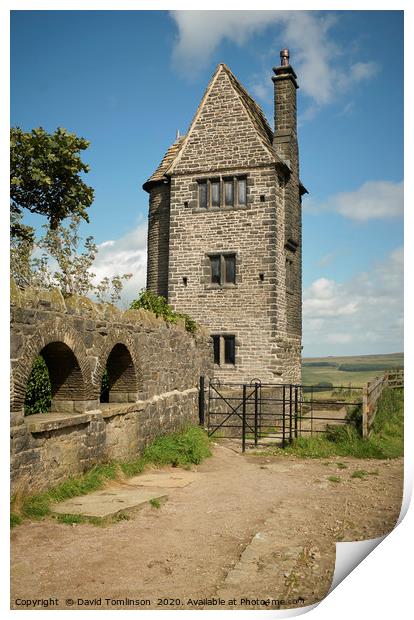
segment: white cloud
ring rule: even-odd
[[[304,341],[304,355],[328,355],[389,352],[402,350],[403,346],[403,250],[401,246],[389,254],[384,261],[378,263],[368,272],[362,272],[347,282],[340,283],[322,277],[313,282],[304,292],[303,317]]]
[[[315,203],[312,199],[305,200],[304,205],[305,210],[310,213],[317,214],[328,211],[336,212],[347,218],[359,221],[365,221],[373,219],[380,219],[398,217],[403,216],[404,204],[404,195],[403,182],[397,183],[386,181],[368,181],[356,190],[352,191],[339,193],[330,197],[324,202],[320,204]]]
[[[193,76],[210,61],[211,57],[222,41],[227,40],[240,46],[244,44],[253,36],[276,24],[280,29],[277,48],[273,39],[269,51],[272,57],[271,62],[279,64],[279,50],[286,46],[290,48],[292,63],[300,77],[300,87],[314,102],[310,114],[314,114],[319,107],[330,103],[356,83],[370,79],[378,73],[380,67],[373,61],[359,61],[352,64],[348,60],[348,50],[341,50],[330,37],[330,29],[339,17],[313,11],[172,11],[171,15],[178,27],[178,35],[173,54],[173,62],[177,69],[189,76]],[[262,100],[267,101],[272,94],[272,85],[269,78],[269,70],[262,76],[252,76],[251,91]]]
[[[132,278],[125,283],[122,293],[120,305],[123,307],[127,307],[133,299],[137,298],[139,290],[145,286],[146,278],[147,250],[147,222],[141,222],[130,232],[118,239],[105,241],[98,245],[98,253],[92,269],[96,276],[96,280],[98,281],[107,276],[121,275],[125,273],[133,273]]]
[[[322,256],[318,262],[318,267],[326,267],[330,265],[335,262],[336,258],[336,254],[334,253],[329,253],[323,256]]]

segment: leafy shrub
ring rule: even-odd
[[[355,405],[348,405],[347,407],[346,420],[352,424],[357,430],[360,435],[362,435],[362,407],[359,403]]]
[[[24,408],[25,415],[28,415],[45,412],[49,411],[51,404],[51,386],[48,368],[42,356],[40,355],[35,358],[27,384]]]
[[[179,319],[184,320],[186,330],[191,333],[195,332],[197,328],[196,322],[187,314],[175,312],[164,297],[155,295],[152,291],[142,289],[138,298],[132,302],[130,308],[135,309],[143,308],[152,312],[158,317],[162,317],[167,322],[174,324],[178,322]]]

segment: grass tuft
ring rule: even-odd
[[[194,464],[198,464],[204,459],[211,455],[209,444],[209,440],[204,430],[198,426],[191,426],[183,433],[177,433],[161,436],[151,443],[144,451],[143,458],[148,462],[161,466],[170,464],[183,467]]]
[[[22,517],[19,515],[15,513],[11,512],[10,515],[10,527],[12,528],[22,523]]]
[[[338,476],[336,476],[332,475],[327,478],[330,482],[335,483],[339,483],[341,482],[341,478]]]
[[[370,473],[365,470],[357,470],[352,473],[351,478],[363,479],[364,478],[369,475],[369,474]]]
[[[161,505],[161,503],[159,499],[155,498],[151,498],[149,501],[150,504],[153,508],[160,509]]]

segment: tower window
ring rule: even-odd
[[[210,257],[211,267],[211,282],[215,284],[221,284],[221,259],[220,255],[216,255],[218,256],[212,256]]]
[[[235,337],[232,335],[227,335],[223,336],[224,344],[224,362],[227,364],[235,364]]]
[[[211,271],[211,283],[216,284],[221,286],[229,284],[236,284],[236,254],[214,254],[216,255],[209,255]]]
[[[226,283],[230,283],[235,284],[236,268],[236,264],[235,266],[236,259],[235,255],[224,255],[225,272],[225,276],[224,280]]]
[[[220,365],[220,336],[216,335],[213,335],[212,338],[213,342],[213,346],[214,364]]]
[[[235,335],[212,335],[213,346],[214,364],[219,365],[235,365]]]
[[[207,181],[203,181],[198,183],[199,197],[199,206],[202,208],[207,208]]]
[[[219,207],[220,205],[220,182],[219,178],[211,181],[211,206],[215,207]]]
[[[200,179],[197,181],[198,187],[198,207],[204,209],[213,208],[243,206],[247,205],[247,176],[241,176],[239,177],[220,177],[209,179]]]
[[[225,206],[233,206],[234,204],[234,186],[233,179],[226,179],[224,182],[225,202]]]
[[[246,195],[246,178],[238,178],[237,181],[237,200],[239,205],[246,205],[246,200],[247,196]]]

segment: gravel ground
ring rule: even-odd
[[[168,501],[158,508],[148,505],[127,520],[101,527],[88,524],[66,525],[49,518],[39,522],[26,522],[11,531],[11,608],[35,608],[26,601],[44,600],[36,606],[49,604],[49,609],[87,608],[102,609],[210,609],[214,608],[235,609],[268,608],[267,600],[284,601],[283,607],[309,605],[324,598],[330,586],[335,562],[335,542],[375,538],[390,532],[398,518],[402,499],[403,459],[385,461],[348,458],[300,459],[293,457],[269,457],[238,454],[224,442],[214,446],[213,456],[194,469],[200,474],[188,487],[171,490]],[[356,470],[370,472],[361,478],[351,478]],[[339,476],[339,482],[329,481],[332,476]],[[223,601],[220,606],[211,603],[219,599]]]

